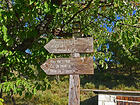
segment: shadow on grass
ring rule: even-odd
[[[81,79],[81,84],[83,87],[86,83],[90,83],[94,84],[96,89],[105,88],[105,87],[109,89],[124,89],[125,91],[125,87],[127,91],[127,88],[132,88],[132,90],[139,90],[140,82],[134,79],[136,77],[132,76],[126,75],[115,73],[115,74],[108,72],[97,72],[97,71],[93,74],[95,75],[90,75],[82,76]]]
[[[98,96],[97,95],[95,96],[90,98],[86,100],[80,102],[80,105],[98,105]]]

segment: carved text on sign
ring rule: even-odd
[[[76,58],[62,58],[50,59],[47,61],[42,65],[41,64],[41,68],[47,73],[45,74],[52,75],[59,75],[74,74],[93,74],[93,59],[91,57],[83,58],[85,57],[81,58],[80,57]]]

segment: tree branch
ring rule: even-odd
[[[78,11],[65,23],[61,28],[62,28],[67,24],[71,22],[75,17],[76,16],[80,13],[85,10],[89,7],[93,0],[90,0],[86,7],[85,7]]]
[[[73,33],[65,32],[60,29],[53,29],[52,32],[52,34],[56,36],[65,38],[69,37],[73,37],[72,36]]]
[[[108,7],[109,7],[114,5],[112,1],[110,4],[107,4],[99,6],[98,8],[105,7],[103,6]]]
[[[49,27],[48,26],[51,22],[53,19],[53,15],[48,15],[48,14],[44,17],[43,21],[41,21],[39,25],[37,25],[35,29],[36,29],[37,33],[38,34],[34,37],[25,39],[22,43],[15,48],[15,50],[16,50],[20,51],[25,52],[26,49],[31,47],[34,42],[39,38],[40,38],[40,35],[45,34],[47,34],[45,33],[49,31]]]
[[[121,23],[119,24],[123,25],[128,26],[136,28],[140,28],[140,24],[139,26],[132,25]]]
[[[7,4],[8,9],[11,9],[12,7],[12,5],[11,0],[4,0],[8,3]]]

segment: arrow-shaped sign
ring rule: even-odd
[[[93,51],[93,38],[89,37],[90,38],[81,38],[73,39],[75,38],[69,39],[52,39],[49,43],[44,46],[47,51],[48,49],[48,52],[53,53],[92,53]]]
[[[48,59],[43,65],[42,63],[41,67],[45,72],[46,74],[51,75],[60,75],[75,74],[93,74],[93,61],[92,57],[81,58],[79,57],[77,58],[64,58]]]

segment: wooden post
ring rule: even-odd
[[[80,79],[79,75],[70,75],[69,84],[69,104],[67,105],[80,105]],[[80,53],[76,53],[74,50],[74,53],[71,53],[71,57],[80,57]],[[74,37],[72,38],[77,39],[76,36],[77,36],[76,32],[73,36]],[[73,27],[76,26],[75,28],[78,29],[79,27],[78,28],[76,24],[75,23]],[[74,45],[75,44],[75,40],[74,41]]]
[[[69,104],[67,105],[80,105],[80,79],[79,75],[70,75],[69,86]],[[80,57],[80,54],[78,53],[74,53],[70,55],[73,57]]]

